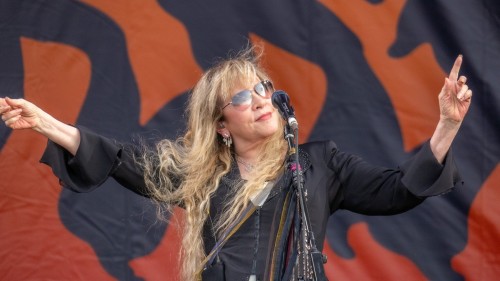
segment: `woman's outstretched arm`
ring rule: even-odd
[[[78,129],[72,126],[66,124],[56,119],[29,101],[22,99],[12,99],[7,97],[5,98],[0,98],[0,115],[6,126],[15,129],[31,129],[43,135],[55,143],[61,146],[73,155],[75,155],[80,145],[80,134]]]

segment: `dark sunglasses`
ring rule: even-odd
[[[246,110],[250,106],[252,102],[253,95],[252,94],[252,90],[247,89],[237,93],[237,94],[232,97],[231,101],[221,108],[221,111],[228,106],[231,105],[236,109],[240,111]],[[274,88],[272,82],[268,80],[264,80],[254,85],[253,91],[260,96],[267,99],[271,98]]]

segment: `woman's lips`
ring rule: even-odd
[[[263,121],[267,120],[271,118],[272,114],[271,112],[267,113],[266,113],[260,116],[256,121]]]

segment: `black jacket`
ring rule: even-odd
[[[430,149],[429,143],[424,144],[420,151],[410,159],[395,169],[389,169],[368,164],[358,157],[338,150],[335,143],[331,141],[305,143],[300,146],[300,160],[304,177],[304,186],[307,191],[307,202],[311,224],[319,250],[322,250],[328,219],[331,214],[340,208],[367,215],[391,215],[406,211],[421,203],[427,197],[443,194],[450,191],[460,180],[450,151],[442,165],[437,162]],[[87,192],[96,188],[111,176],[124,186],[140,194],[145,195],[144,183],[142,173],[133,160],[129,149],[114,141],[95,134],[80,126],[81,144],[74,158],[66,151],[50,141],[41,161],[51,166],[55,175],[59,178],[62,185],[77,192]],[[263,280],[267,273],[275,226],[273,218],[282,207],[280,194],[282,190],[289,188],[290,182],[283,177],[275,186],[265,204],[254,213],[228,241],[219,253],[219,258],[225,265],[226,280],[246,280],[251,273],[257,275],[257,280]],[[210,221],[215,221],[222,210],[223,201],[234,182],[239,180],[240,176],[235,163],[231,171],[222,181],[211,201]],[[206,222],[203,235],[205,250],[208,254],[216,242],[211,223]]]

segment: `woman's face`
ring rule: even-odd
[[[231,99],[226,101],[222,109],[223,119],[222,123],[223,127],[218,129],[218,133],[222,135],[229,133],[231,136],[236,149],[241,149],[250,148],[261,143],[267,138],[273,135],[279,128],[279,124],[280,118],[279,113],[272,104],[271,97],[274,90],[270,81],[263,82],[256,78],[251,83],[239,85],[232,90]]]

